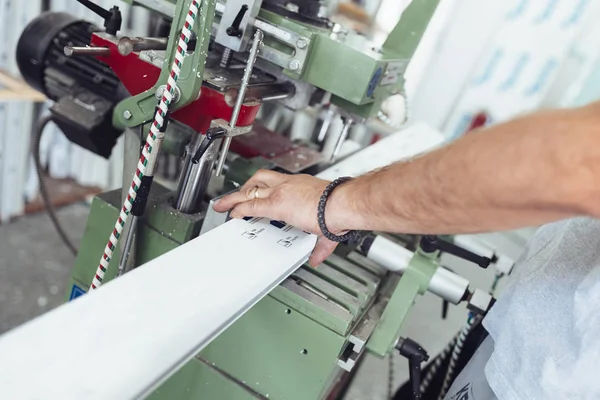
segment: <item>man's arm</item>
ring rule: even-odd
[[[339,232],[350,229],[373,230],[420,234],[467,233],[502,230],[536,225],[576,215],[600,216],[600,105],[596,104],[577,109],[542,112],[523,117],[470,134],[445,147],[406,162],[400,162],[358,178],[335,189],[326,206],[326,222],[332,231]],[[218,211],[234,208],[232,215],[239,218],[248,215],[280,219],[304,229],[320,234],[316,219],[318,199],[328,182],[309,176],[288,176],[262,170],[246,184],[239,193],[225,198],[214,208]],[[322,239],[321,244],[313,261],[320,261],[320,256],[335,247]],[[253,188],[259,186],[258,199],[254,199]]]

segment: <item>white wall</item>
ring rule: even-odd
[[[462,0],[451,12],[431,58],[423,69],[415,90],[409,97],[412,118],[424,121],[444,131],[450,139],[461,135],[475,114],[482,111],[488,113],[493,121],[502,121],[541,107],[571,105],[585,87],[598,57],[599,31],[596,21],[599,15],[599,2],[587,0],[560,1],[556,0]]]
[[[37,179],[29,151],[32,126],[34,118],[34,105],[30,102],[0,102],[0,224],[23,213],[26,202],[36,197],[38,193]],[[41,159],[53,177],[60,178],[71,178],[84,185],[97,186],[103,189],[113,189],[121,186],[121,178],[123,149],[122,138],[117,144],[109,161],[95,155],[69,142],[59,129],[51,124],[44,131],[41,148]],[[41,13],[41,0],[0,0],[0,68],[15,76],[19,75],[14,54],[17,42],[26,25]],[[102,20],[96,15],[74,0],[52,0],[52,10],[68,12],[102,26]],[[149,16],[149,12],[137,7],[132,18],[134,29],[128,29],[124,26],[123,34],[146,34]],[[113,0],[97,0],[97,4],[109,8],[118,3],[123,13],[123,20],[127,22],[131,9],[129,5]]]

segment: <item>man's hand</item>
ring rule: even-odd
[[[337,244],[323,237],[320,230],[317,219],[318,204],[322,193],[330,182],[307,175],[287,175],[267,170],[261,170],[256,173],[239,191],[224,197],[214,205],[214,211],[221,212],[231,210],[230,216],[234,218],[255,217],[263,217],[283,221],[307,232],[318,234],[318,241],[309,261],[312,266],[316,266],[323,262],[334,250]],[[340,230],[333,226],[327,227],[336,235]]]

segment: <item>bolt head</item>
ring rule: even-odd
[[[299,49],[304,49],[306,48],[308,43],[307,42],[305,39],[299,39],[296,44]]]
[[[128,120],[132,118],[132,114],[129,110],[125,110],[123,114],[123,117]]]
[[[166,88],[167,87],[163,85],[159,87],[158,87],[155,93],[155,97],[160,100],[162,97]]]
[[[289,69],[293,71],[296,71],[300,69],[300,62],[297,60],[291,60],[288,66],[289,66]]]

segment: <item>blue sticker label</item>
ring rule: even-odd
[[[367,97],[372,97],[373,94],[376,88],[383,73],[383,69],[379,68],[374,74],[369,84],[367,92]]]
[[[85,294],[86,292],[81,288],[76,285],[73,285],[70,296],[69,301],[70,301]]]

